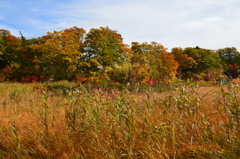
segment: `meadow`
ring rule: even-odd
[[[43,83],[30,83],[26,84],[16,83],[0,83],[0,158],[24,158],[28,159],[33,158],[39,159],[48,158],[58,159],[73,158],[99,159],[104,158],[154,159],[167,158],[185,159],[188,158],[217,158],[236,159],[240,157],[240,87],[235,84],[229,84],[213,86],[184,85],[184,84],[173,87],[161,87],[157,89],[153,87],[128,86],[114,87],[97,87],[89,85],[83,85],[61,81],[63,82]]]

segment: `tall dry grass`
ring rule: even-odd
[[[52,85],[40,84],[5,84],[0,84],[0,158],[113,158],[206,158],[240,158],[240,116],[239,87],[231,85],[227,86],[205,87],[182,87],[161,93],[151,91],[133,92],[126,89],[120,91],[115,88],[100,88],[90,89],[86,87],[69,87],[75,84],[65,84],[67,88],[75,88],[73,89],[58,89]]]

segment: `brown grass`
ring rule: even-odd
[[[128,91],[121,92],[115,88],[110,88],[96,89],[89,91],[83,87],[73,91],[69,91],[61,94],[61,90],[57,92],[47,90],[44,84],[35,84],[0,84],[0,154],[0,158],[135,158],[240,158],[239,132],[239,88],[237,87],[226,86],[210,87],[180,87],[173,91],[167,91],[166,93],[148,92],[135,93]]]

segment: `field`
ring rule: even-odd
[[[137,86],[107,87],[101,87],[83,86],[78,84],[65,82],[60,82],[56,83],[47,83],[43,84],[37,83],[28,84],[12,83],[0,83],[0,158],[37,158],[41,159],[46,158],[60,159],[71,158],[84,158],[88,159],[97,158],[115,158],[146,159],[175,158],[179,159],[194,158],[217,158],[236,159],[240,157],[240,87],[232,84],[221,86],[214,86],[202,87],[195,85],[187,86],[181,85],[175,88],[161,89],[161,91],[157,91],[150,87],[145,89],[141,89]]]

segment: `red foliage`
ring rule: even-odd
[[[231,83],[240,84],[240,80],[238,79],[232,79]]]
[[[160,83],[165,84],[169,84],[169,82],[167,81],[163,81]]]
[[[102,80],[106,79],[103,77],[76,77],[75,82],[78,83],[86,84],[89,83],[96,85],[100,84]]]
[[[151,85],[152,86],[156,85],[156,80],[150,79],[146,82],[147,85]]]
[[[228,66],[230,70],[237,70],[237,68],[233,65],[229,64]]]
[[[76,77],[75,82],[80,83],[84,83],[82,84],[88,83],[88,78],[82,77]]]
[[[236,66],[229,64],[228,67],[229,67],[228,71],[231,75],[233,78],[237,78],[239,75],[238,68],[237,70]]]
[[[0,70],[0,73],[4,74],[4,76],[8,78],[11,74],[13,71],[14,70],[10,67],[5,67],[4,69]]]
[[[21,81],[24,83],[36,83],[39,79],[40,81],[40,77],[32,76],[28,76],[24,77],[25,78]]]

